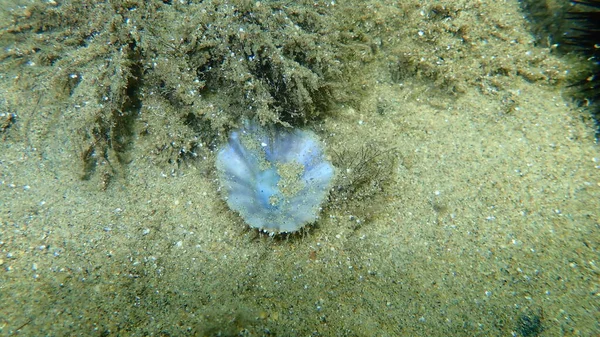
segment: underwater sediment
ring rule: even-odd
[[[250,1],[47,1],[13,0],[0,5],[0,250],[0,335],[343,336],[489,336],[596,335],[598,330],[597,234],[600,160],[591,122],[582,109],[563,94],[570,68],[553,47],[545,47],[533,37],[517,1]],[[245,132],[244,120],[251,120],[268,135],[309,134],[319,138],[320,149],[335,168],[335,179],[313,225],[288,235],[263,235],[226,204],[226,189],[214,164],[233,135]],[[272,166],[265,151],[255,152],[267,188],[257,195],[270,206],[302,190],[302,171],[313,166],[304,161]],[[232,142],[235,146],[270,148],[268,138],[239,137]],[[241,158],[240,167],[255,161]]]

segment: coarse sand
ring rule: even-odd
[[[597,336],[600,331],[600,154],[589,112],[578,106],[567,92],[569,63],[550,48],[535,45],[517,1],[432,1],[373,2],[372,10],[386,25],[392,15],[405,24],[401,30],[388,32],[373,60],[365,65],[364,96],[359,104],[341,104],[308,128],[319,134],[330,154],[345,148],[354,149],[371,143],[394,155],[393,171],[366,215],[331,199],[316,223],[300,234],[274,238],[251,229],[222,201],[214,168],[214,151],[201,152],[197,158],[176,163],[157,163],[154,130],[143,132],[145,119],[159,114],[145,97],[127,146],[127,159],[120,162],[106,154],[106,165],[121,166],[113,176],[82,179],[82,156],[86,155],[78,122],[86,112],[86,87],[76,87],[68,100],[43,95],[41,81],[57,69],[24,63],[0,73],[0,279],[0,335],[44,336]],[[2,27],[12,26],[9,5],[3,3]],[[85,62],[78,74],[86,85]],[[15,47],[4,39],[2,50]]]

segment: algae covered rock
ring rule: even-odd
[[[128,163],[137,157],[130,152],[134,149],[144,152],[157,165],[179,165],[187,159],[211,157],[207,150],[215,149],[242,120],[256,120],[262,125],[303,126],[327,115],[335,104],[356,101],[362,88],[357,71],[373,55],[372,41],[354,18],[361,16],[358,8],[329,1],[249,1],[245,0],[167,1],[150,2],[133,0],[93,4],[67,0],[63,2],[40,2],[12,11],[12,23],[0,36],[0,42],[7,46],[0,70],[19,77],[20,88],[40,104],[48,106],[54,116],[69,113],[80,164],[81,179],[95,181],[104,189],[117,177],[126,175]]]
[[[155,13],[154,21],[160,24],[148,26],[148,40],[142,45],[153,62],[149,77],[176,104],[196,107],[190,114],[201,119],[207,119],[217,128],[243,118],[257,118],[263,124],[304,122],[313,119],[348,94],[347,69],[355,55],[346,45],[354,36],[336,25],[336,7],[327,2],[299,1],[293,2],[273,1],[206,1],[194,4],[178,5],[174,4],[165,10]],[[209,109],[213,114],[205,114]]]

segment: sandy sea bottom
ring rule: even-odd
[[[105,190],[80,177],[80,149],[70,122],[74,110],[51,114],[27,99],[25,94],[9,90],[14,79],[2,78],[1,95],[21,95],[17,121],[1,133],[0,162],[0,335],[275,336],[594,336],[600,332],[599,287],[600,160],[592,123],[561,91],[563,87],[536,83],[514,74],[498,94],[473,85],[458,95],[443,94],[427,81],[389,81],[388,69],[373,67],[374,84],[360,107],[344,107],[312,127],[329,147],[373,143],[392,150],[397,162],[368,222],[332,202],[326,206],[318,223],[299,235],[273,238],[247,228],[239,216],[229,210],[219,194],[211,156],[186,162],[171,170],[153,164],[148,149],[154,145],[140,135],[131,140],[130,160],[123,175],[115,178]]]

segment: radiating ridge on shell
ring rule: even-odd
[[[252,227],[273,233],[297,231],[305,225],[315,221],[328,194],[335,172],[334,167],[325,159],[320,142],[314,133],[297,129],[288,129],[277,127],[265,128],[250,122],[243,128],[230,133],[229,142],[221,148],[217,155],[216,166],[218,170],[220,183],[228,206],[235,211]]]

